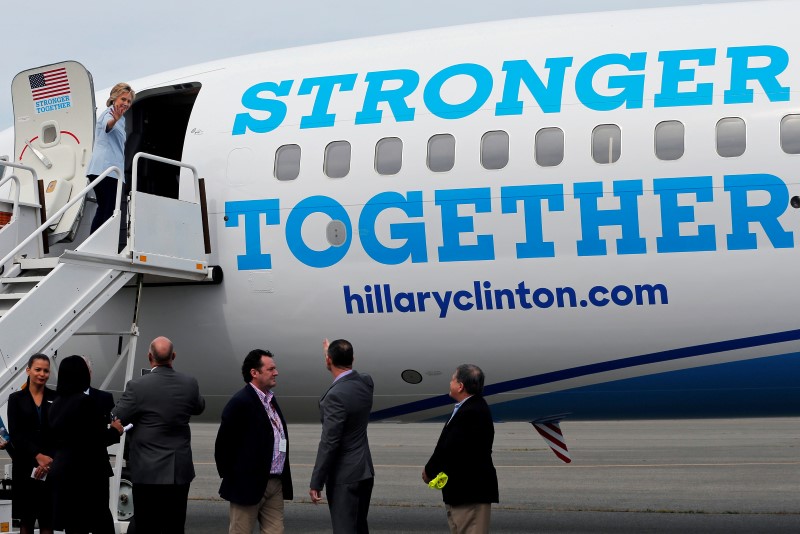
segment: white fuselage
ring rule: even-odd
[[[146,287],[142,299],[140,352],[158,334],[176,342],[176,368],[197,376],[213,415],[242,384],[239,368],[249,349],[272,350],[280,373],[276,392],[289,419],[315,420],[318,398],[330,380],[320,351],[323,338],[346,338],[354,344],[356,369],[374,376],[376,420],[426,420],[446,413],[448,380],[458,363],[477,363],[487,375],[487,397],[498,420],[532,420],[567,413],[576,418],[727,415],[799,413],[800,404],[789,388],[800,343],[796,308],[799,216],[789,200],[800,193],[797,174],[800,157],[781,148],[781,126],[800,115],[800,39],[794,26],[800,10],[794,2],[763,2],[516,20],[313,46],[235,58],[130,82],[138,90],[185,83],[202,84],[186,128],[182,160],[194,165],[206,180],[212,253],[208,264],[221,266],[226,278],[220,286]],[[133,313],[132,290],[122,290],[93,321],[92,330],[123,329]],[[376,171],[376,144],[389,137],[402,141],[401,167],[392,175]],[[299,146],[299,170],[294,179],[276,179],[278,148]],[[563,132],[563,160],[557,165],[536,155],[535,147],[545,148],[542,130],[557,137]],[[656,129],[661,122],[684,130],[663,153],[656,154]],[[61,353],[111,351],[116,347],[76,337]],[[456,143],[451,170],[431,171],[447,162],[449,141]],[[735,154],[741,125],[745,127],[743,154]],[[344,152],[345,171],[335,158]]]

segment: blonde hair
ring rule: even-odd
[[[118,97],[124,93],[129,92],[131,95],[131,101],[133,101],[135,97],[135,93],[129,84],[122,82],[117,84],[111,89],[110,96],[106,103],[106,107],[110,107]]]

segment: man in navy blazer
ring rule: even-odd
[[[353,370],[353,348],[349,342],[341,339],[328,344],[327,338],[323,344],[326,366],[334,378],[333,383],[320,400],[322,431],[315,464],[311,478],[309,494],[314,505],[321,501],[321,491],[325,486],[334,534],[356,534],[368,533],[367,515],[374,482],[374,470],[367,435],[367,427],[372,406],[374,385],[370,376]]]
[[[271,391],[276,385],[277,370],[273,356],[269,351],[255,349],[247,355],[242,366],[242,374],[246,385],[232,397],[223,410],[221,422],[215,444],[215,462],[222,481],[219,492],[221,497],[230,502],[230,520],[229,533],[251,534],[257,519],[262,534],[284,532],[284,501],[294,498],[289,460],[287,425],[276,400]]]
[[[457,368],[450,381],[450,395],[456,402],[453,413],[443,429],[433,454],[423,470],[422,479],[427,483],[440,473],[446,473],[448,479],[442,491],[451,533],[488,533],[490,520],[491,504],[499,502],[498,480],[492,460],[492,450],[494,434],[493,420],[488,405],[482,396],[484,375],[480,368],[471,364],[464,364]]]

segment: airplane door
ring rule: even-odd
[[[44,184],[46,213],[48,217],[62,207],[88,184],[85,171],[92,153],[95,123],[95,105],[92,75],[80,64],[73,60],[22,71],[12,80],[12,98],[14,117],[14,157],[19,162],[34,168]],[[83,202],[78,202],[60,218],[57,224],[51,226],[50,243],[74,238],[83,208]],[[33,183],[29,173],[20,172],[21,186],[20,201],[33,203],[36,197]]]

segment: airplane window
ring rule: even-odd
[[[736,157],[740,156],[745,152],[746,144],[746,127],[743,119],[734,117],[722,118],[717,124],[716,135],[717,153],[723,157]]]
[[[490,170],[502,169],[508,164],[509,158],[509,135],[504,131],[491,131],[484,134],[481,141],[481,164],[485,169]]]
[[[403,143],[399,138],[393,137],[380,139],[376,145],[375,154],[375,169],[378,174],[383,175],[392,175],[396,174],[401,170],[402,162],[402,155]]]
[[[285,145],[278,148],[276,152],[274,171],[274,175],[278,180],[285,181],[293,180],[298,177],[300,169],[300,164],[301,150],[299,146],[295,144]]]
[[[680,121],[664,121],[656,125],[655,132],[655,152],[658,159],[663,160],[676,160],[681,158],[684,153],[684,147],[685,127]]]
[[[431,137],[428,142],[428,168],[434,172],[445,172],[450,170],[454,167],[455,153],[455,138],[449,134],[438,134]]]
[[[331,178],[343,178],[348,174],[350,169],[351,149],[350,143],[346,141],[335,141],[328,144],[325,149],[324,168],[324,173]]]
[[[611,124],[606,124],[595,127],[592,134],[592,156],[595,162],[602,164],[608,164],[616,162],[620,158],[621,152],[621,131],[618,125]]]
[[[783,151],[788,154],[800,154],[800,115],[787,115],[782,119],[780,129],[780,140]]]
[[[53,144],[57,139],[58,135],[58,131],[53,123],[43,125],[41,140],[43,144]]]
[[[538,165],[544,167],[557,166],[562,163],[564,156],[564,133],[560,128],[550,127],[541,129],[536,133],[535,142],[535,159]]]

